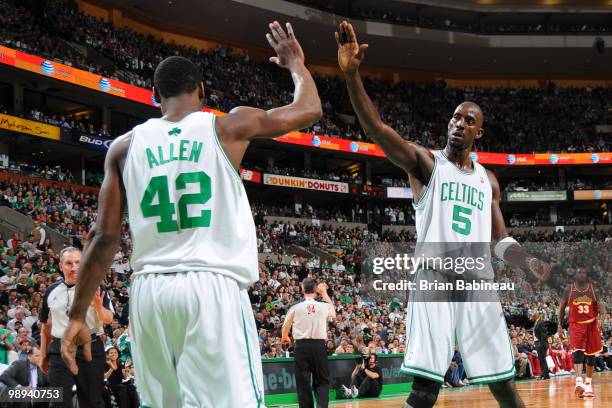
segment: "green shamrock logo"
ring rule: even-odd
[[[168,132],[168,135],[171,136],[177,136],[181,133],[181,129],[177,127],[174,128]]]

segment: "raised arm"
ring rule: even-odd
[[[393,129],[383,122],[374,104],[367,94],[360,76],[358,69],[364,58],[365,49],[369,48],[367,44],[359,44],[352,25],[345,21],[339,25],[339,32],[335,33],[338,50],[338,61],[345,78],[351,102],[366,135],[379,145],[390,160],[396,165],[401,168],[411,176],[417,178],[424,186],[428,183],[433,169],[434,161],[432,153],[424,147],[416,143],[410,142],[404,139]]]
[[[270,31],[266,36],[269,43],[278,55],[269,60],[290,72],[294,83],[294,98],[291,104],[265,111],[261,109],[243,106],[236,107],[226,115],[217,119],[216,124],[216,130],[227,153],[236,168],[239,164],[250,140],[257,138],[272,138],[310,126],[319,120],[322,115],[321,102],[312,76],[304,64],[305,58],[301,47],[295,36],[291,24],[286,23],[287,31],[286,33],[279,23],[275,21],[269,25]]]

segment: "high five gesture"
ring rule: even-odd
[[[335,32],[335,36],[338,47],[338,62],[343,73],[352,75],[356,73],[364,58],[365,51],[368,47],[368,44],[359,44],[358,42],[352,25],[344,21],[339,25],[339,32]]]
[[[275,63],[283,68],[290,69],[296,64],[299,65],[303,65],[305,60],[304,54],[302,49],[294,34],[293,29],[290,23],[286,23],[287,32],[286,34],[281,25],[276,21],[269,24],[270,32],[266,34],[267,41],[277,54],[276,58],[271,56],[270,61]]]
[[[423,185],[427,184],[433,169],[434,158],[427,149],[415,143],[410,142],[401,137],[396,131],[383,122],[374,104],[367,94],[360,77],[358,69],[363,61],[368,44],[359,44],[354,29],[350,23],[343,21],[339,26],[335,36],[338,47],[338,64],[344,75],[352,105],[367,136],[380,146],[390,160],[396,165],[404,170],[410,177],[410,181],[416,198],[420,194]]]

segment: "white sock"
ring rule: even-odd
[[[583,381],[582,377],[578,376],[576,378],[576,383],[583,382]]]
[[[585,383],[586,385],[590,385],[591,383],[591,378],[587,377],[586,376]]]

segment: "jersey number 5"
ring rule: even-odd
[[[456,232],[463,235],[469,235],[471,231],[471,222],[470,218],[466,217],[472,214],[472,209],[457,205],[454,205],[453,210],[453,218],[452,229]]]
[[[176,208],[175,203],[171,201],[168,184],[168,180],[167,176],[158,176],[152,177],[147,187],[140,203],[140,207],[144,218],[159,217],[160,221],[156,224],[158,233],[175,232],[181,229],[187,229],[201,227],[210,227],[211,210],[202,210],[199,216],[190,217],[188,214],[188,205],[193,204],[205,204],[211,197],[211,179],[204,171],[197,172],[180,173],[175,181],[175,186],[176,190],[184,190],[188,184],[195,183],[199,184],[199,193],[182,194],[178,201],[179,221],[175,220]],[[156,195],[158,198],[158,204],[153,204]]]

